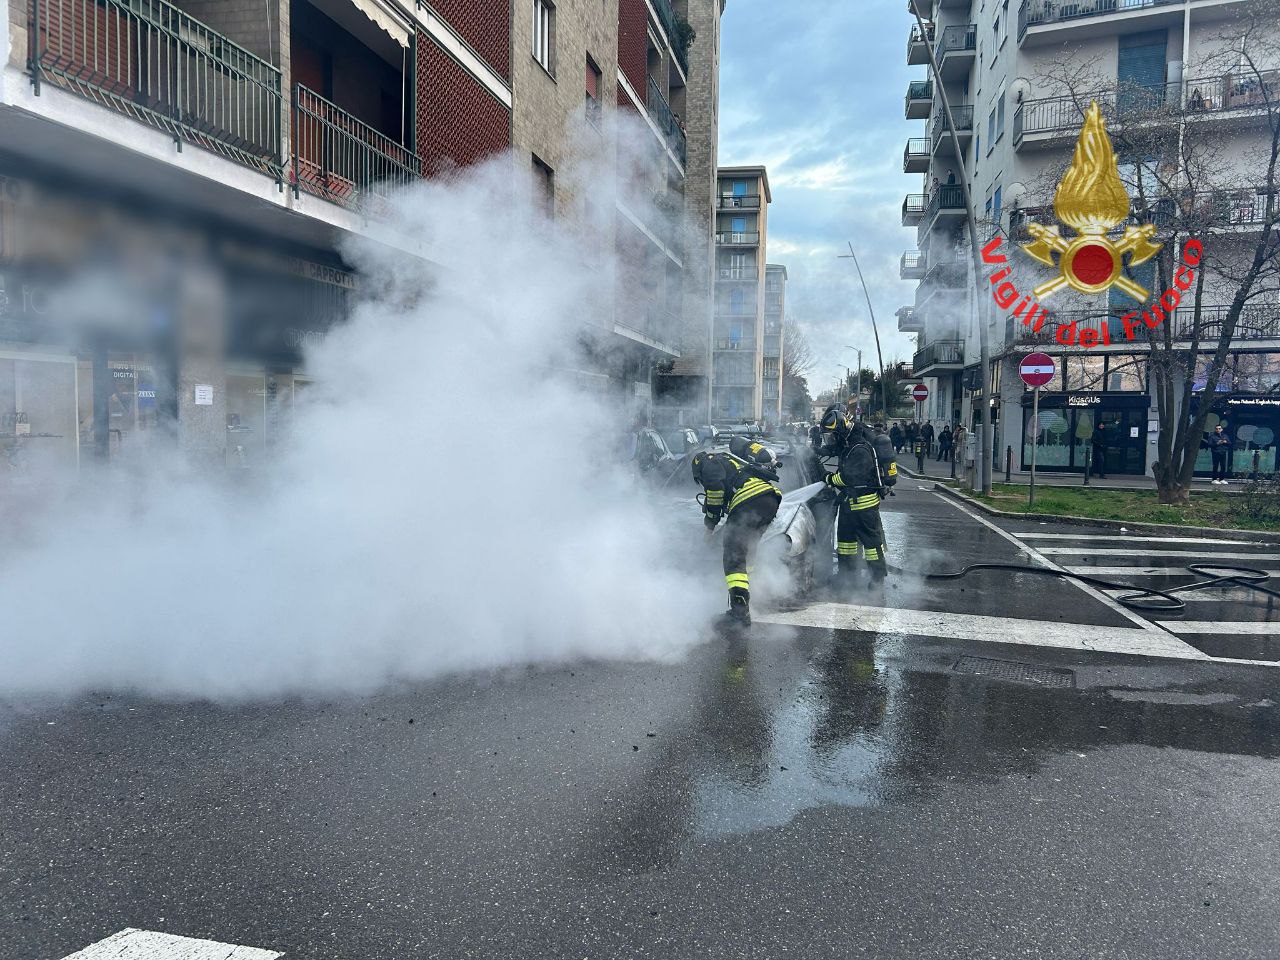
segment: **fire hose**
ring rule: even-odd
[[[1204,563],[1186,564],[1185,569],[1205,579],[1186,584],[1159,589],[1041,566],[1007,563],[973,563],[965,566],[956,572],[925,574],[925,580],[957,580],[979,570],[996,570],[1059,577],[1072,580],[1103,589],[1133,591],[1113,598],[1118,603],[1130,609],[1171,613],[1185,612],[1186,602],[1176,595],[1226,585],[1240,586],[1280,599],[1280,592],[1264,585],[1271,575],[1266,571],[1247,567]]]

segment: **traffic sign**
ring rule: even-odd
[[[915,385],[912,390],[912,396],[915,401],[922,402],[928,398],[929,392],[927,385],[921,383]]]
[[[1053,358],[1047,354],[1040,352],[1036,352],[1028,355],[1022,360],[1019,369],[1019,374],[1026,385],[1031,388],[1035,388],[1043,386],[1051,381],[1056,371],[1055,362]]]

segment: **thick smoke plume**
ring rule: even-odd
[[[424,183],[399,198],[383,241],[360,241],[346,251],[372,295],[306,359],[316,382],[296,411],[294,430],[252,482],[203,477],[177,463],[126,473],[114,470],[21,526],[0,556],[0,696],[71,694],[90,689],[134,690],[158,695],[239,697],[356,691],[463,670],[582,657],[668,658],[700,639],[705,618],[723,601],[713,568],[692,577],[672,564],[688,525],[672,521],[670,499],[636,484],[614,456],[628,429],[627,413],[578,388],[572,374],[584,322],[612,302],[618,265],[589,222],[565,228],[547,220],[511,182],[512,158],[501,157],[448,181]],[[420,246],[434,268],[394,250],[407,238]],[[585,206],[602,217],[614,207],[610,193]]]

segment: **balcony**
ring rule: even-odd
[[[907,63],[914,66],[925,65],[930,63],[928,45],[934,41],[935,29],[933,23],[926,23],[924,33],[920,31],[918,24],[911,27],[907,51]]]
[[[717,209],[759,209],[761,197],[757,194],[748,194],[746,195],[720,195],[717,199]]]
[[[918,333],[924,331],[924,318],[915,311],[913,307],[905,306],[900,308],[896,311],[898,331],[905,333]]]
[[[421,176],[421,164],[417,155],[300,84],[294,86],[292,134],[293,142],[291,180],[295,188],[340,204],[370,210],[372,204],[387,205],[392,191],[407,185]]]
[[[281,180],[282,80],[278,69],[163,0],[39,0],[30,4],[30,65],[37,93],[42,82],[52,83],[171,135],[176,142],[194,145]]]
[[[925,275],[927,263],[925,254],[919,251],[909,251],[902,254],[900,261],[900,277],[904,280],[921,280]]]
[[[1186,81],[1185,112],[1190,116],[1212,120],[1224,120],[1250,117],[1265,121],[1269,105],[1280,99],[1280,70],[1268,70],[1253,74],[1232,74],[1202,77]]]
[[[1148,117],[1165,111],[1176,112],[1180,92],[1177,84],[1159,84],[1154,86],[1130,85],[1109,88],[1082,95],[1031,99],[1019,104],[1014,114],[1013,127],[1014,147],[1018,150],[1060,147],[1076,140],[1083,121],[1084,113],[1092,100],[1097,102],[1111,131],[1119,129],[1126,117],[1135,115]]]
[[[930,196],[920,223],[920,230],[926,234],[939,226],[946,225],[958,219],[964,219],[967,215],[961,186],[957,184],[949,184],[936,187]]]
[[[929,343],[914,354],[912,365],[912,375],[918,377],[924,375],[958,371],[964,367],[964,340],[937,340]]]
[[[952,108],[952,114],[955,120],[957,133],[961,150],[965,150],[971,141],[973,133],[973,106],[957,106]],[[936,152],[940,148],[950,153],[952,146],[946,114],[940,111],[934,117],[930,126],[932,143],[932,150]]]
[[[714,349],[717,351],[730,352],[730,351],[743,353],[755,351],[755,341],[753,336],[748,338],[717,338],[714,342]]]
[[[715,233],[716,244],[722,246],[758,246],[760,242],[760,233],[756,231],[725,231]]]
[[[1080,40],[1107,31],[1111,34],[1149,28],[1155,25],[1149,21],[1181,22],[1181,11],[1177,9],[1161,11],[1162,7],[1182,8],[1183,0],[1051,0],[1023,0],[1019,11],[1018,30],[1019,42],[1029,44],[1055,42],[1064,42],[1060,32],[1063,28],[1076,28]],[[1116,15],[1121,15],[1119,24]]]
[[[977,30],[975,24],[949,26],[945,28],[935,47],[935,55],[938,60],[938,72],[945,81],[959,79],[968,73],[974,62],[976,51]]]
[[[931,145],[928,138],[912,138],[907,141],[904,151],[903,173],[923,173],[928,171],[931,157]]]
[[[648,77],[646,92],[646,105],[650,115],[664,137],[667,144],[682,165],[686,162],[686,137],[679,119],[671,109],[667,100],[652,77]]]
[[[935,295],[945,291],[965,291],[968,285],[968,265],[965,260],[954,257],[931,264],[925,272],[917,293],[916,310],[920,311]]]
[[[717,270],[717,280],[729,282],[746,281],[758,282],[759,274],[758,266],[719,266]]]
[[[1110,349],[1114,351],[1131,351],[1147,342],[1144,337],[1145,325],[1139,327],[1136,341],[1127,340],[1121,318],[1125,313],[1105,310],[1064,311],[1052,313],[1052,322],[1045,323],[1038,332],[1023,325],[1015,318],[1008,318],[1013,327],[1012,341],[1016,346],[1041,347],[1054,347],[1063,352],[1083,350],[1078,347],[1065,347],[1056,340],[1057,327],[1075,323],[1077,330],[1110,331],[1110,344],[1089,349]],[[1280,306],[1269,304],[1257,304],[1244,306],[1233,333],[1232,344],[1280,344]],[[1200,342],[1215,343],[1230,307],[1226,304],[1201,306]],[[1193,310],[1179,307],[1168,321],[1178,341],[1190,341],[1194,323]]]
[[[905,97],[905,120],[916,120],[928,118],[932,109],[933,91],[932,81],[928,80],[910,82]]]
[[[767,334],[764,338],[763,357],[771,359],[777,359],[781,357],[781,334]],[[766,367],[766,376],[768,371]]]
[[[902,205],[902,226],[916,226],[921,222],[927,205],[927,197],[923,194],[907,194]]]
[[[909,13],[913,15],[918,15],[922,18],[927,20],[931,18],[932,14],[932,0],[908,0],[907,8]]]

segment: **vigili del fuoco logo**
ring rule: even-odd
[[[1040,302],[1066,286],[1086,294],[1101,294],[1114,286],[1143,306],[1151,293],[1124,273],[1126,267],[1148,262],[1163,246],[1152,241],[1157,228],[1151,224],[1129,225],[1117,241],[1107,235],[1130,217],[1130,201],[1122,183],[1101,112],[1095,100],[1087,110],[1071,164],[1055,192],[1054,209],[1059,220],[1075,231],[1075,237],[1064,237],[1056,226],[1028,223],[1034,241],[1022,246],[1030,257],[1057,270],[1058,275],[1034,288],[1032,295],[1021,295],[1009,278],[1013,268],[1006,266],[989,276],[995,302],[1037,332],[1053,317]],[[1120,317],[1125,339],[1134,340],[1141,327],[1155,328],[1177,309],[1182,294],[1192,286],[1195,266],[1202,260],[1202,242],[1192,239],[1183,246],[1182,261],[1174,275],[1174,283],[1157,301]],[[1111,344],[1110,324],[1078,330],[1074,322],[1057,326],[1056,338],[1060,344],[1087,347]],[[1003,239],[998,235],[981,250],[985,264],[1007,264],[1007,257],[998,252]]]

